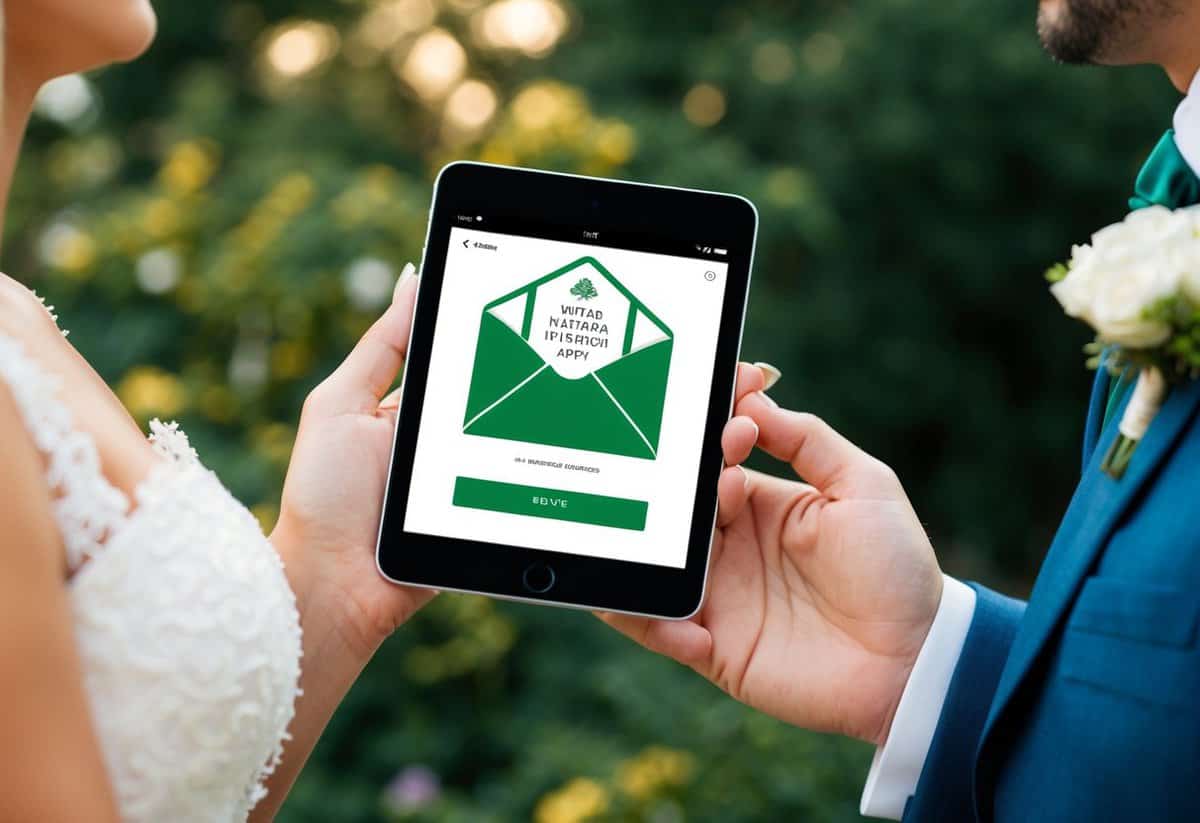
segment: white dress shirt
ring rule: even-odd
[[[915,791],[975,609],[975,592],[957,580],[947,577],[939,609],[899,702],[888,738],[877,750],[861,798],[860,811],[863,815],[900,820],[907,800]],[[1200,175],[1200,73],[1196,74],[1186,96],[1177,108],[1173,122],[1177,147],[1188,164]]]
[[[1200,73],[1197,74],[1192,81],[1187,95],[1177,108],[1174,117],[1175,140],[1179,151],[1193,170],[1200,169]]]
[[[899,702],[887,740],[876,752],[860,802],[860,811],[863,815],[900,820],[908,798],[915,791],[965,639],[973,618],[976,602],[975,591],[959,581],[946,576],[938,610]]]

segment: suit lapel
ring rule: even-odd
[[[1144,488],[1194,416],[1200,400],[1200,381],[1190,381],[1173,389],[1143,440],[1139,444],[1124,477],[1118,482],[1100,471],[1100,464],[1116,436],[1118,427],[1114,424],[1102,432],[1045,560],[1001,677],[981,739],[981,749],[985,746],[998,720],[1060,620],[1124,512]]]
[[[1085,427],[1083,450],[1083,464],[1082,468],[1085,474],[1101,433],[1109,395],[1112,384],[1111,379],[1106,368],[1102,365],[1098,369],[1093,385]]]

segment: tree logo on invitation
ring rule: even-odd
[[[590,279],[586,278],[582,278],[571,288],[571,294],[576,295],[577,299],[590,300],[598,295]]]
[[[482,313],[463,429],[468,434],[649,459],[656,459],[673,343],[673,332],[593,257],[585,256],[487,304]]]

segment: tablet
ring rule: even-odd
[[[757,223],[754,205],[738,196],[464,162],[443,168],[435,189],[377,552],[378,570],[393,582],[558,605],[671,618],[688,618],[702,603],[722,467],[721,432],[730,415]]]

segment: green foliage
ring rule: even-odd
[[[1018,594],[1030,581],[1072,488],[1089,378],[1077,364],[1085,330],[1064,320],[1038,273],[1073,241],[1121,217],[1139,163],[1169,124],[1174,93],[1155,70],[1067,70],[1038,53],[1030,6],[885,0],[864,4],[759,0],[578,0],[544,26],[567,25],[561,37],[510,48],[487,42],[489,1],[220,0],[160,4],[160,40],[145,58],[93,77],[98,106],[65,125],[35,118],[9,212],[4,269],[50,297],[76,344],[139,417],[178,417],[206,461],[270,525],[301,402],[379,312],[401,263],[420,256],[432,178],[443,161],[464,157],[739,192],[758,204],[762,222],[743,353],[784,371],[773,393],[782,404],[817,412],[899,471],[949,571],[980,577]],[[664,821],[854,820],[869,747],[800,732],[735,705],[686,670],[639,651],[586,615],[445,596],[386,645],[339,712],[284,811],[282,821],[513,821]],[[422,41],[453,64],[456,51],[430,25],[463,44],[464,75],[479,81],[444,95],[412,55]],[[280,33],[299,31],[300,50],[278,47]]]
[[[1065,278],[1069,272],[1069,266],[1064,263],[1057,263],[1046,270],[1044,276],[1047,282],[1052,284],[1059,282]]]
[[[1118,376],[1152,367],[1160,369],[1167,382],[1177,382],[1200,377],[1200,310],[1181,294],[1158,300],[1144,311],[1144,318],[1164,323],[1171,328],[1170,337],[1162,345],[1149,349],[1130,349],[1110,344],[1098,337],[1084,347],[1088,367],[1094,370],[1103,365],[1111,375]]]

